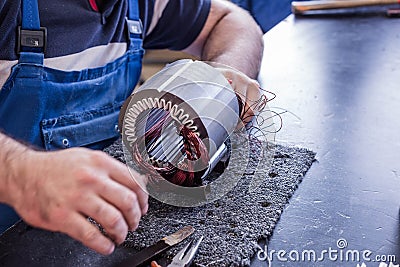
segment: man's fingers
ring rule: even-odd
[[[232,83],[232,85],[239,96],[243,104],[242,109],[240,116],[244,123],[250,122],[253,118],[259,112],[260,101],[262,101],[261,94],[259,87],[257,82],[245,77],[237,77]]]
[[[111,254],[115,247],[114,243],[100,232],[99,229],[80,214],[76,213],[72,213],[65,221],[63,229],[59,229],[63,232],[67,234],[71,237],[82,242],[86,246],[102,254],[107,255]]]
[[[253,118],[260,111],[261,103],[263,100],[261,96],[261,91],[259,86],[257,82],[253,81],[247,84],[245,109],[247,113],[247,115],[246,122],[250,122]]]
[[[244,74],[240,72],[233,69],[225,68],[218,68],[224,75],[228,80],[243,104],[242,108],[242,112],[240,116],[244,123],[249,123],[261,108],[263,99],[262,99],[260,87],[257,81],[248,77]]]
[[[136,177],[130,179],[134,181],[133,182],[132,187],[136,188],[134,190],[137,196],[140,206],[142,212],[142,216],[146,214],[148,210],[148,194],[145,190],[148,181],[146,176],[142,175],[141,175],[131,168],[127,168],[130,175],[130,177]]]
[[[143,215],[147,212],[148,204],[148,194],[142,188],[145,183],[138,180],[141,179],[145,179],[144,177],[138,174],[134,175],[136,172],[132,170],[130,173],[127,166],[116,160],[108,156],[102,152],[98,152],[104,156],[102,164],[103,167],[108,170],[108,174],[112,179],[121,184],[127,187],[133,191],[136,195]],[[143,185],[141,186],[139,185],[139,181]]]
[[[119,166],[115,166],[115,168],[111,169],[110,175],[113,179],[119,183],[124,185],[134,192],[136,194],[137,200],[139,204],[142,215],[146,214],[148,207],[148,194],[144,191],[143,187],[144,182],[139,181],[139,179],[145,179],[138,174],[134,175],[136,172],[132,170],[131,173],[126,166],[117,161]],[[141,187],[139,184],[140,182],[142,185]]]
[[[97,196],[92,196],[94,197],[89,197],[86,201],[78,206],[78,210],[83,214],[87,216],[91,217],[103,227],[106,233],[115,243],[120,244],[124,241],[128,232],[128,226],[122,213],[115,207]]]
[[[114,248],[114,243],[122,243],[125,239],[129,229],[137,228],[143,210],[147,208],[147,197],[133,180],[126,166],[102,152],[97,152],[82,148],[73,148],[65,150],[47,153],[39,152],[30,158],[28,171],[38,166],[37,171],[31,173],[24,170],[23,182],[18,188],[18,194],[23,196],[34,204],[27,210],[25,205],[18,203],[13,204],[21,215],[28,223],[45,229],[63,232],[80,241],[85,245],[103,254],[110,254]],[[91,223],[84,218],[90,216],[103,227],[106,233],[106,237]],[[52,205],[48,205],[51,198]]]
[[[139,201],[137,196],[134,192],[123,186],[117,183],[112,180],[106,180],[106,181],[100,190],[102,198],[109,203],[117,208],[123,215],[127,223],[130,230],[135,230],[139,223],[142,212],[141,208],[138,202]]]
[[[258,111],[259,109],[260,104],[262,101],[262,93],[259,84],[254,79],[252,82],[248,84],[246,98],[247,98],[250,105],[252,106],[253,110]]]

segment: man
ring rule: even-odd
[[[128,230],[136,230],[141,216],[147,212],[147,196],[130,176],[127,167],[101,152],[84,148],[69,148],[79,146],[100,149],[118,137],[117,119],[120,106],[131,93],[139,77],[143,52],[142,41],[145,48],[167,48],[184,51],[198,56],[203,60],[219,62],[233,67],[245,73],[234,85],[235,89],[246,101],[258,98],[259,92],[254,85],[260,64],[262,49],[262,33],[252,18],[246,12],[224,0],[155,0],[151,1],[101,0],[73,0],[63,1],[32,0],[13,1],[0,0],[0,27],[2,35],[0,42],[0,136],[0,202],[8,205],[0,204],[0,227],[4,230],[18,219],[11,206],[21,218],[31,225],[53,231],[63,232],[102,254],[111,254],[115,245],[123,242]],[[94,225],[87,221],[87,216],[92,217],[103,226],[109,237],[102,235]],[[44,153],[43,149],[56,151]]]

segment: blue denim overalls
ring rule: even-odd
[[[48,68],[43,65],[44,55],[44,50],[46,43],[45,29],[40,27],[39,13],[37,0],[22,0],[22,26],[19,32],[21,46],[18,64],[13,67],[11,74],[0,92],[0,129],[8,135],[16,139],[46,150],[51,150],[79,146],[83,146],[100,149],[118,138],[118,117],[120,108],[125,99],[130,95],[136,84],[140,75],[143,51],[142,46],[142,26],[139,17],[138,0],[129,0],[129,7],[127,23],[130,37],[130,42],[128,50],[125,55],[102,67],[68,72]],[[8,205],[0,204],[0,234],[19,219],[16,213]]]

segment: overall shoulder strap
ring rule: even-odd
[[[127,24],[130,36],[131,42],[132,40],[133,39],[142,38],[143,30],[143,25],[140,19],[139,10],[139,5],[138,0],[127,0],[128,4],[128,9]]]
[[[38,4],[37,0],[22,0],[22,29],[27,30],[39,30],[40,28],[40,22],[39,15]]]
[[[19,53],[19,61],[32,63],[43,64],[44,53],[46,48],[46,44],[47,32],[46,28],[40,27],[40,22],[38,4],[38,0],[22,0],[22,25],[18,27],[18,36],[17,53]]]

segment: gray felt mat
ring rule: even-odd
[[[257,250],[256,244],[259,239],[271,236],[273,230],[285,206],[305,174],[314,161],[315,153],[303,148],[288,147],[277,145],[271,148],[270,144],[269,149],[273,156],[273,165],[260,163],[258,170],[255,174],[261,183],[256,189],[249,192],[249,184],[253,177],[251,170],[247,171],[234,189],[222,198],[218,200],[200,207],[184,208],[167,205],[151,198],[149,201],[150,207],[148,214],[143,218],[137,231],[129,234],[124,246],[140,249],[152,244],[164,236],[177,230],[186,225],[191,225],[196,229],[195,236],[203,235],[204,238],[194,262],[194,266],[250,266],[250,260]],[[115,144],[105,151],[117,158],[122,159],[120,144]],[[254,168],[254,157],[247,163],[247,157],[240,157],[245,162],[235,162],[230,164],[249,164],[249,169]],[[168,252],[169,257],[175,255],[184,244],[175,247]],[[258,152],[253,150],[253,156]]]
[[[255,176],[260,179],[261,183],[254,191],[248,193],[248,185],[253,177],[251,170],[255,166],[252,161],[246,174],[234,189],[221,199],[201,207],[191,208],[180,208],[164,204],[150,198],[150,207],[148,215],[144,216],[137,231],[129,234],[127,239],[123,246],[117,247],[114,253],[109,256],[103,256],[85,247],[80,243],[63,234],[46,231],[30,227],[23,222],[19,222],[0,237],[0,266],[11,266],[15,267],[24,266],[115,266],[128,257],[132,257],[136,250],[131,248],[141,249],[174,232],[185,225],[191,225],[196,228],[195,236],[205,235],[194,263],[195,266],[249,266],[251,257],[256,253],[255,244],[261,238],[269,238],[285,206],[301,180],[314,161],[315,153],[306,149],[282,146],[277,145],[273,151],[273,163],[270,169],[264,160]],[[124,158],[120,143],[116,143],[110,147],[106,151],[119,160]],[[185,244],[181,244],[167,252],[168,256],[173,255]],[[257,160],[257,148],[251,155],[251,161]],[[230,162],[230,166],[241,162]],[[243,160],[248,157],[242,156]]]

